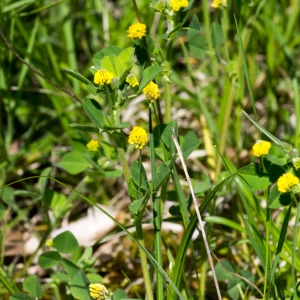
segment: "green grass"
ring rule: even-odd
[[[299,85],[300,53],[299,21],[300,1],[229,1],[227,8],[213,9],[209,2],[190,1],[190,6],[167,19],[164,14],[155,13],[149,1],[137,2],[138,12],[129,0],[108,1],[17,1],[8,0],[0,2],[0,246],[0,299],[24,299],[54,297],[58,299],[90,298],[87,287],[89,282],[103,282],[114,294],[114,299],[129,298],[166,299],[218,299],[201,233],[195,238],[198,222],[182,165],[178,160],[172,136],[175,128],[202,216],[206,222],[205,229],[222,296],[231,299],[298,299],[300,295],[298,289],[300,271],[298,222],[300,214],[298,193],[279,194],[276,183],[284,172],[299,173],[292,163],[293,156],[298,157],[300,125]],[[129,269],[117,270],[99,268],[100,259],[91,257],[100,244],[89,248],[79,247],[73,236],[66,234],[75,247],[65,250],[65,243],[57,238],[49,255],[40,256],[39,250],[49,251],[45,244],[52,231],[61,227],[64,221],[80,219],[86,214],[87,208],[103,204],[115,209],[119,206],[111,202],[120,192],[127,201],[125,207],[118,208],[128,216],[110,234],[124,232],[131,238],[131,246],[124,244],[124,258],[117,249],[115,263],[130,264],[130,249],[135,249],[142,262],[137,267],[144,276],[144,285],[135,285],[136,279]],[[111,45],[127,51],[113,67],[120,82],[127,67],[138,76],[142,86],[154,79],[162,94],[154,103],[144,100],[132,105],[142,94],[142,88],[127,88],[125,81],[116,90],[93,85],[93,64],[103,63],[101,55],[94,59],[95,53]],[[30,255],[17,254],[15,260],[7,254],[10,234],[19,232],[37,236],[39,243]],[[148,146],[139,152],[127,144],[127,138],[132,127],[138,125],[146,129],[149,140]],[[138,15],[147,27],[147,38],[140,41],[127,38],[126,29],[137,20]],[[257,139],[272,141],[271,153],[256,160],[250,150]],[[184,231],[173,240],[161,229],[166,221],[181,224]],[[99,140],[101,148],[95,153],[87,151],[86,144],[92,138]],[[44,268],[43,278],[31,277],[31,267]],[[153,233],[141,228],[144,223],[153,223]],[[135,47],[136,56],[132,57],[130,47]],[[166,206],[171,203],[170,213],[166,214]],[[131,227],[135,228],[136,235],[126,229]],[[107,48],[106,56],[116,50]],[[109,279],[116,271],[117,279]],[[132,288],[125,294],[131,280]]]

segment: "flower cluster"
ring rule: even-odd
[[[177,11],[178,11],[182,8],[183,8],[187,7],[189,3],[188,4],[188,0],[171,0],[170,3],[171,8],[172,6],[172,10]]]
[[[143,92],[149,100],[153,101],[157,99],[160,95],[160,91],[157,84],[155,84],[152,80],[143,90]]]
[[[129,27],[127,31],[128,35],[126,36],[128,37],[132,39],[133,39],[137,38],[141,40],[145,35],[146,37],[146,25],[139,22],[137,22]]]
[[[294,175],[291,173],[286,173],[279,177],[279,178],[277,182],[278,191],[282,193],[284,193],[292,191],[294,187],[298,186],[299,184],[299,178]]]
[[[271,147],[271,143],[266,141],[260,140],[258,140],[253,146],[252,151],[253,149],[253,155],[257,157],[260,157],[264,155],[268,155],[269,151]]]
[[[213,0],[212,4],[210,5],[214,8],[219,8],[226,7],[227,5],[227,0]]]
[[[87,146],[88,151],[96,152],[100,146],[99,141],[92,139],[92,140],[88,142],[86,146]]]
[[[134,74],[130,73],[126,78],[126,82],[132,87],[134,87],[138,85],[139,85],[139,81],[137,79]]]
[[[99,283],[92,283],[94,284],[90,284],[89,287],[90,296],[94,299],[99,300],[107,300],[111,299],[112,293],[108,291],[106,287],[103,285]]]
[[[94,83],[97,84],[101,84],[99,85],[104,86],[106,84],[110,84],[112,80],[114,77],[114,75],[110,72],[103,68],[101,68],[95,73],[94,78]]]
[[[135,126],[132,130],[129,135],[128,142],[130,144],[134,144],[135,146],[135,148],[143,149],[143,147],[147,144],[148,140],[146,130],[139,126]]]

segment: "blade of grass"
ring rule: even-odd
[[[234,17],[236,28],[237,35],[238,41],[240,48],[243,65],[245,79],[246,79],[248,90],[252,106],[252,107],[256,121],[258,121],[258,118],[255,103],[254,97],[252,91],[248,70],[246,58],[243,45],[241,36],[239,30],[237,22],[235,15],[234,16]]]

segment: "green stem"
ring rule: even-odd
[[[109,89],[107,85],[105,85],[106,93],[107,91],[107,96],[109,100],[110,112],[110,121],[112,126],[118,125],[117,123],[116,125],[115,118],[115,105],[114,100]]]
[[[270,239],[269,234],[270,236],[271,218],[271,213],[269,208],[267,208],[266,215],[266,240],[265,244],[266,250],[265,256],[266,254],[265,261],[265,268],[264,287],[264,295],[263,299],[268,299],[267,295],[267,291],[269,274],[269,249],[270,251],[269,245]]]
[[[10,294],[12,294],[16,292],[18,292],[18,288],[17,287],[14,283],[10,283],[7,279],[8,278],[10,278],[6,273],[2,267],[0,265],[0,281],[3,285],[8,290]]]
[[[300,202],[298,198],[298,203],[296,216],[294,230],[293,242],[292,249],[292,268],[291,270],[292,274],[292,278],[293,296],[293,300],[295,300],[299,299],[298,295],[297,294],[297,290],[296,286],[297,286],[296,280],[295,267],[295,256],[297,251],[298,245],[297,240],[298,230],[300,215]],[[296,199],[294,194],[293,193],[293,198],[295,203],[297,203],[297,199]]]
[[[166,74],[163,78],[164,91],[165,107],[165,123],[168,124],[171,120],[171,97],[170,80],[169,78]]]
[[[146,299],[149,300],[154,300],[152,289],[151,282],[148,269],[147,257],[143,249],[141,247],[140,250],[140,256],[142,269],[144,280],[145,287],[146,291]],[[142,220],[142,214],[140,214],[138,218],[137,217],[135,225],[136,227],[137,239],[141,246],[145,247],[144,238],[143,240]],[[164,298],[159,298],[162,299]]]
[[[156,191],[154,191],[152,196],[153,204],[153,211],[154,233],[154,244],[155,258],[158,264],[162,266],[161,238],[161,225],[162,221],[160,205],[158,196]],[[149,106],[149,117],[150,147],[150,158],[151,170],[152,182],[154,187],[156,186],[157,178],[156,174],[155,153],[154,138],[152,124],[152,109],[151,111],[152,105],[150,101]],[[161,275],[157,271],[156,287],[156,291],[157,299],[164,299],[163,290],[163,279]]]

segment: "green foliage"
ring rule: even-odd
[[[130,291],[130,297],[121,289],[123,277],[135,282],[125,271],[109,283],[114,290],[113,299],[206,299],[214,291],[201,236],[195,239],[198,222],[174,142],[178,138],[200,208],[200,214],[207,214],[205,227],[212,251],[221,260],[216,265],[216,274],[221,284],[222,296],[231,299],[261,298],[266,299],[297,299],[297,277],[300,271],[298,254],[299,185],[287,186],[285,193],[279,191],[278,179],[287,172],[299,177],[299,170],[294,160],[298,160],[300,127],[299,70],[299,6],[297,1],[276,1],[228,2],[227,7],[214,8],[207,2],[189,1],[189,6],[174,13],[168,3],[141,1],[136,9],[131,1],[58,1],[54,2],[26,0],[7,0],[0,3],[0,191],[0,267],[0,298],[18,299],[55,298],[62,300],[71,297],[90,300],[88,284],[103,281],[92,247],[82,248],[71,232],[64,232],[54,238],[51,249],[46,249],[44,243],[53,229],[61,226],[61,222],[80,218],[88,206],[78,200],[80,195],[90,205],[97,203],[108,203],[119,194],[125,199],[129,195],[130,201],[124,210],[131,214],[124,226],[136,226],[136,238],[114,219],[119,229],[127,233],[139,248],[146,291]],[[5,245],[14,231],[31,233],[40,240],[31,257],[7,257]],[[128,146],[127,135],[132,127],[138,125],[147,129],[149,143],[140,151]],[[254,161],[250,154],[251,145],[263,136],[272,142],[271,151]],[[142,39],[128,39],[126,29],[140,17],[147,27],[147,35]],[[141,92],[150,81],[157,82],[161,95],[157,101],[149,102]],[[92,77],[102,67],[114,75],[114,84],[96,85]],[[162,229],[166,221],[182,224],[184,230],[179,234],[172,232],[171,240]],[[45,283],[28,272],[41,251],[37,264],[45,270]],[[139,230],[144,222],[153,222],[153,236]],[[130,72],[141,82],[133,88],[125,79]],[[88,151],[86,144],[92,139],[100,142],[97,151]],[[171,201],[170,216],[165,212]],[[161,13],[155,14],[154,7]]]

